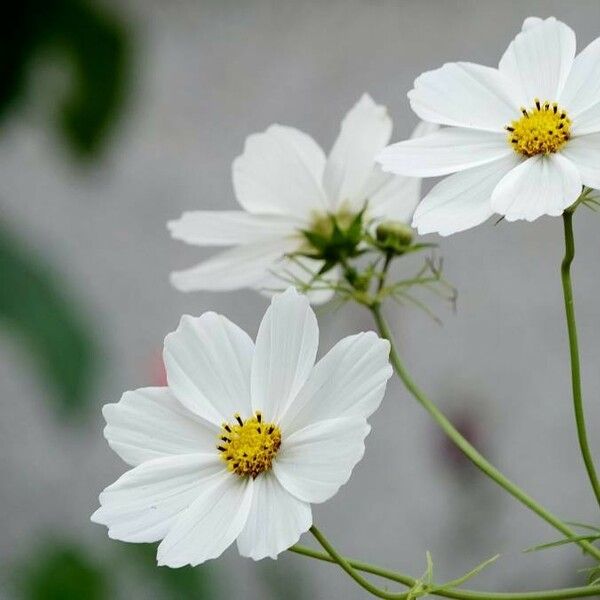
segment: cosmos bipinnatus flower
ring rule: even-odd
[[[447,126],[428,136],[391,145],[380,153],[377,159],[385,171],[410,176],[427,177],[454,174],[441,181],[427,194],[415,211],[413,223],[420,233],[436,232],[447,235],[476,226],[496,213],[511,221],[522,219],[532,221],[543,215],[558,216],[578,199],[583,187],[600,188],[600,37],[592,42],[577,57],[575,34],[568,26],[552,17],[545,20],[532,17],[525,20],[522,30],[509,45],[496,68],[466,62],[448,63],[417,78],[409,96],[412,109],[423,119]]]
[[[132,468],[100,494],[100,506],[91,519],[108,527],[109,537],[129,542],[158,542],[158,564],[173,567],[199,564],[220,554],[236,540],[240,554],[254,558],[274,557],[295,543],[312,524],[311,504],[329,500],[348,479],[364,452],[364,440],[370,429],[366,419],[379,406],[392,371],[388,361],[389,343],[370,331],[344,338],[315,364],[319,335],[317,321],[306,297],[289,288],[284,294],[274,296],[260,326],[256,342],[226,318],[211,312],[196,318],[184,315],[177,330],[166,337],[164,355],[168,386],[127,391],[119,403],[106,405],[103,410],[106,421],[105,436],[113,450]]]
[[[375,103],[366,93],[344,118],[339,135],[328,157],[310,136],[292,127],[272,124],[266,131],[248,136],[242,155],[234,160],[232,172],[236,198],[242,209],[237,211],[190,211],[168,224],[172,237],[193,245],[232,247],[213,256],[190,269],[173,273],[170,281],[181,291],[209,290],[220,291],[247,288],[262,290],[285,289],[291,278],[307,279],[321,270],[325,261],[310,258],[310,245],[302,231],[321,233],[329,227],[329,219],[332,215],[347,224],[366,206],[365,221],[396,220],[409,223],[420,196],[420,179],[399,177],[383,173],[373,158],[389,141],[392,131],[392,122],[385,107]],[[326,302],[334,292],[327,290],[309,294],[312,303]],[[422,122],[412,135],[422,135],[438,127]],[[332,269],[327,277],[333,284],[339,277],[339,269]],[[302,254],[301,258],[288,258],[295,253]]]

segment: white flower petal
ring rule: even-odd
[[[439,130],[440,126],[436,123],[420,120],[413,130],[410,136],[410,139],[420,138],[426,136]]]
[[[513,152],[509,145],[505,134],[450,127],[420,138],[408,140],[388,146],[375,158],[382,166],[383,170],[406,176],[427,177],[443,175],[485,164],[504,157]]]
[[[420,199],[421,189],[421,178],[399,176],[384,172],[379,165],[376,165],[365,192],[365,196],[368,200],[368,216],[376,221],[389,220],[395,220],[409,224],[415,209]],[[411,134],[411,139],[425,136],[438,130],[439,126],[437,124],[420,121]]]
[[[532,221],[543,215],[558,216],[577,199],[581,191],[581,178],[575,165],[566,158],[557,153],[547,155],[537,155],[526,160],[507,174],[498,184],[493,192],[491,201],[494,211],[505,216],[507,221],[513,221],[521,219]]]
[[[297,249],[300,242],[294,238],[283,238],[251,243],[241,246],[234,247],[219,253],[189,269],[171,273],[171,284],[177,289],[184,292],[201,290],[218,291],[226,291],[256,286],[285,255]]]
[[[409,224],[420,199],[422,182],[420,178],[395,175],[381,171],[385,177],[385,182],[374,195],[370,197],[368,204],[368,217],[378,221],[389,220],[398,221]]]
[[[135,466],[143,462],[165,456],[203,452],[214,452],[217,430],[186,409],[174,396],[167,387],[154,387],[125,392],[119,402],[105,405],[102,411],[107,424],[104,430],[104,435],[110,446],[126,463]]]
[[[527,17],[524,21],[522,25],[522,31],[526,31],[530,29],[539,25],[543,24],[544,20],[538,17],[532,17]]]
[[[503,132],[506,124],[511,122],[519,113],[519,109],[523,102],[518,89],[511,80],[493,68],[466,62],[446,63],[441,68],[423,73],[415,80],[414,87],[408,94],[412,108],[422,119],[440,124],[499,132]]]
[[[129,542],[154,542],[163,538],[175,521],[178,515],[185,511],[206,486],[210,486],[215,477],[224,472],[224,464],[214,451],[210,454],[185,455],[166,457],[146,462],[123,474],[119,479],[100,494],[101,507],[91,516],[93,522],[105,525],[109,528],[108,534],[111,538]]]
[[[244,416],[251,415],[250,388],[250,376],[254,347],[253,342],[243,330],[223,316],[210,311],[197,318],[187,315],[183,316],[176,331],[166,336],[164,347],[164,359],[169,387],[180,402],[194,413],[218,426],[224,421],[230,421],[237,411]]]
[[[576,57],[563,90],[559,99],[562,107],[566,108],[571,119],[592,106],[600,102],[600,37],[592,42]]]
[[[251,387],[253,409],[263,411],[266,420],[271,421],[277,420],[305,382],[314,365],[318,344],[319,331],[317,321],[306,296],[298,294],[294,288],[290,287],[282,294],[274,297],[261,322],[257,336],[255,353],[252,364]]]
[[[581,176],[581,180],[584,185],[597,189],[600,188],[600,133],[599,133],[572,138],[564,148],[562,154],[576,166]]]
[[[366,418],[372,414],[379,405],[385,392],[386,383],[393,371],[389,363],[389,342],[380,338],[372,330],[347,337],[338,342],[315,366],[306,383],[283,416],[280,425],[286,433],[293,432],[319,421],[337,418],[358,417]]]
[[[194,211],[183,213],[179,219],[168,222],[167,226],[173,238],[195,245],[204,246],[223,246],[253,243],[293,235],[302,224],[295,222],[289,218],[276,215],[255,215],[240,211]]]
[[[592,106],[586,109],[574,118],[571,129],[571,137],[581,136],[600,132],[600,101]]]
[[[415,212],[412,225],[423,235],[434,232],[445,236],[474,227],[488,219],[494,212],[491,205],[491,195],[497,184],[507,172],[519,164],[520,160],[514,152],[508,156],[492,163],[463,171],[445,178],[431,189],[418,206]]]
[[[252,213],[272,214],[295,217],[304,220],[310,219],[312,211],[317,210],[327,211],[328,207],[326,197],[321,185],[325,163],[324,153],[311,137],[296,129],[279,125],[272,125],[265,132],[251,135],[247,138],[243,154],[233,162],[233,182],[238,201],[245,210]]]
[[[566,25],[552,17],[539,24],[526,28],[515,37],[501,59],[499,65],[499,70],[508,77],[522,90],[521,95],[525,106],[531,106],[535,98],[545,101],[555,102],[560,96],[572,66],[576,47],[575,33]]]
[[[252,502],[253,482],[252,478],[241,478],[227,471],[223,471],[205,483],[196,499],[177,519],[159,546],[157,556],[159,566],[163,565],[175,568],[187,565],[195,566],[219,556],[237,537],[245,525]]]
[[[385,107],[376,104],[368,94],[364,94],[354,107],[347,114],[342,122],[341,130],[328,158],[323,178],[323,184],[329,198],[330,210],[334,212],[345,205],[354,210],[360,210],[365,199],[363,191],[373,170],[375,154],[385,147],[391,137],[392,123]]]
[[[257,560],[267,557],[276,558],[279,553],[287,549],[296,543],[302,534],[308,530],[312,524],[312,512],[309,504],[298,499],[283,488],[272,472],[266,472],[255,479],[252,503],[246,524],[237,539],[238,550],[241,555]]]
[[[343,484],[347,482],[354,467],[364,455],[364,439],[370,431],[370,427],[363,418],[352,417],[321,421],[293,433],[288,437],[282,438],[282,445],[273,464],[273,470],[282,485],[297,498],[306,502],[317,503],[324,502],[333,496]]]

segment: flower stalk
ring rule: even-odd
[[[374,303],[369,308],[376,322],[380,335],[388,340],[391,346],[390,355],[390,360],[395,371],[408,390],[430,415],[443,431],[480,470],[515,498],[552,526],[581,547],[583,551],[600,561],[600,550],[586,540],[579,539],[575,532],[556,516],[540,504],[504,475],[477,451],[459,432],[442,412],[415,383],[408,372],[395,347],[391,332],[378,303]]]
[[[574,209],[568,209],[563,214],[563,218],[565,245],[565,253],[561,265],[561,276],[564,298],[566,319],[568,334],[571,369],[572,390],[575,419],[580,449],[587,473],[598,504],[600,505],[600,485],[588,441],[583,404],[577,331],[574,302],[570,271],[575,255],[575,246],[572,220],[573,220]]]
[[[575,598],[591,597],[600,595],[600,586],[585,586],[553,590],[524,592],[483,592],[463,589],[429,586],[426,593],[440,597],[451,598],[459,600],[564,600]],[[289,550],[297,554],[325,562],[340,564],[338,559],[341,558],[347,566],[355,572],[360,571],[402,584],[412,589],[419,585],[419,580],[408,575],[364,562],[342,556],[335,550],[336,558],[327,552],[322,552],[300,545],[294,545]],[[410,590],[407,593],[391,596],[397,598],[409,598]],[[330,543],[328,548],[332,548]]]
[[[410,592],[394,593],[389,592],[374,585],[357,572],[353,567],[334,547],[315,525],[312,525],[310,530],[314,537],[325,550],[330,557],[334,561],[360,586],[374,596],[388,600],[404,600],[410,598]]]

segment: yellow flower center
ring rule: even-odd
[[[235,420],[230,423],[223,423],[217,448],[221,453],[221,458],[226,462],[228,470],[242,476],[250,476],[254,479],[260,474],[270,469],[281,444],[281,430],[273,423],[264,423],[260,411],[256,411],[255,415],[244,422],[239,414],[234,415]]]
[[[508,140],[516,153],[529,157],[539,154],[545,154],[554,153],[561,149],[569,140],[571,123],[566,112],[555,103],[546,102],[542,103],[539,99],[535,99],[533,108],[528,110],[522,106],[521,111],[523,115],[520,119],[511,122],[505,129],[509,132]]]

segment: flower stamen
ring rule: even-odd
[[[254,479],[260,474],[270,469],[281,444],[281,432],[278,426],[273,423],[264,423],[261,412],[256,410],[254,416],[244,421],[238,413],[234,415],[235,422],[229,423],[223,423],[217,448],[221,454],[221,458],[227,463],[227,469],[241,476],[250,476]]]
[[[522,117],[512,122],[504,128],[509,132],[508,140],[516,153],[529,157],[539,154],[548,154],[557,152],[566,144],[570,137],[571,122],[565,110],[559,109],[558,103],[542,102],[536,98],[534,102],[534,107],[529,110],[525,107],[521,107]]]

